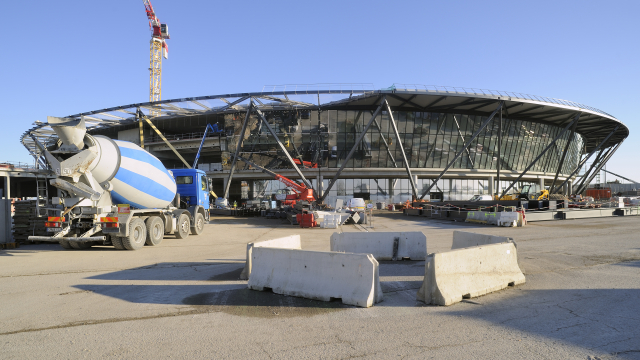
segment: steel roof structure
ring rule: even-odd
[[[145,114],[160,114],[154,117],[159,120],[203,114],[230,113],[245,111],[251,98],[255,107],[263,111],[295,109],[302,110],[375,109],[381,97],[385,96],[391,108],[395,110],[489,115],[495,110],[498,103],[503,100],[504,115],[508,118],[549,124],[562,127],[570,123],[579,113],[579,121],[575,131],[581,135],[585,142],[585,152],[589,152],[596,148],[604,138],[611,134],[607,146],[619,144],[630,134],[628,128],[613,116],[601,110],[571,101],[513,92],[457,87],[396,84],[386,89],[374,90],[372,84],[319,84],[315,85],[289,85],[265,86],[261,92],[226,94],[172,99],[155,102],[137,103],[69,115],[70,119],[84,117],[88,131],[136,122],[135,114],[138,107]],[[22,134],[20,141],[37,160],[41,153],[37,142],[45,146],[56,140],[55,132],[45,123],[35,121],[34,126]],[[321,102],[321,94],[325,101]]]

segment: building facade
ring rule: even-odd
[[[566,193],[577,191],[572,186],[588,184],[590,176],[602,167],[628,135],[628,128],[612,116],[600,110],[567,101],[506,92],[490,92],[485,90],[398,86],[383,90],[287,90],[168,100],[156,103],[135,104],[73,115],[95,123],[88,132],[138,143],[162,160],[170,169],[192,165],[208,124],[215,124],[222,131],[206,135],[197,166],[206,171],[213,180],[215,191],[237,201],[265,198],[273,193],[284,190],[285,186],[246,162],[233,160],[236,155],[290,178],[305,182],[330,204],[337,198],[364,197],[374,201],[404,201],[416,196],[438,200],[465,200],[476,194],[492,194],[517,191],[523,184],[533,184]],[[33,141],[51,142],[45,125],[28,130],[21,140],[37,159],[40,155]],[[135,113],[140,109],[144,115],[161,114],[150,119],[158,131],[154,130]],[[589,169],[581,169],[588,160],[593,166]],[[171,148],[175,149],[185,161],[181,160]]]

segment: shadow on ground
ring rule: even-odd
[[[508,292],[515,296],[505,296],[504,292],[499,300],[495,301],[496,296],[490,295],[472,299],[474,306],[454,305],[445,309],[444,313],[454,317],[464,317],[478,319],[497,325],[559,341],[573,344],[592,351],[596,354],[605,353],[617,358],[632,359],[640,359],[640,315],[637,311],[640,297],[640,289],[584,289],[520,290],[516,288]]]
[[[245,261],[229,262],[168,262],[134,268],[88,277],[87,279],[106,280],[127,280],[150,281],[207,281],[238,280],[240,273],[244,267]],[[233,275],[237,272],[237,276]]]

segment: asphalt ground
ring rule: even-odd
[[[202,235],[180,240],[169,235],[159,246],[121,252],[110,247],[97,247],[87,250],[65,250],[54,244],[29,245],[0,252],[0,359],[134,358],[139,359],[192,358],[319,358],[340,359],[344,358],[531,359],[640,359],[640,217],[620,217],[531,223],[523,228],[503,228],[405,216],[399,213],[377,212],[371,231],[422,231],[427,235],[428,253],[450,250],[453,229],[513,237],[517,241],[519,262],[526,276],[526,283],[447,307],[429,306],[415,300],[424,275],[424,261],[381,262],[380,277],[385,300],[368,309],[343,305],[340,301],[324,302],[249,290],[238,277],[244,265],[246,243],[300,233],[303,249],[328,250],[332,229],[301,229],[273,219],[214,217]],[[364,230],[351,225],[345,225],[343,232]]]

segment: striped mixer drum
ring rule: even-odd
[[[98,148],[98,157],[90,164],[89,169],[98,182],[110,181],[112,185],[111,196],[114,204],[128,204],[136,208],[166,208],[173,200],[176,193],[177,187],[173,176],[157,158],[135,144],[125,141],[114,140],[98,135],[94,136],[88,135],[93,138]]]

